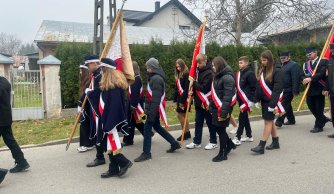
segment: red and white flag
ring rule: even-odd
[[[330,46],[329,45],[333,43],[334,43],[334,34],[333,34],[329,43],[328,47],[326,49],[326,54],[325,52],[324,58],[330,59]]]

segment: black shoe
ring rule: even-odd
[[[151,154],[142,153],[139,157],[134,160],[136,162],[141,162],[152,159],[152,158]]]
[[[334,134],[330,135],[328,135],[328,138],[334,138]]]
[[[219,152],[217,156],[212,159],[213,162],[220,162],[224,160],[225,160],[229,159],[227,158],[227,154],[225,150],[223,150]]]
[[[295,125],[295,122],[292,122],[288,121],[283,124],[285,125]]]
[[[2,183],[5,177],[8,172],[8,170],[6,169],[0,169],[0,185]]]
[[[122,147],[130,146],[134,144],[132,141],[132,143],[128,143],[124,142],[122,143]]]
[[[89,167],[94,167],[105,164],[105,162],[106,164],[105,159],[97,159],[97,158],[92,162],[87,164],[86,166]]]
[[[191,134],[189,130],[188,132],[185,132],[184,136],[184,140],[187,140],[191,138]],[[181,136],[177,138],[177,141],[181,141],[182,135],[181,133]]]
[[[272,143],[268,146],[266,148],[267,150],[280,149],[279,141],[279,137],[273,137],[272,139]]]
[[[266,142],[267,141],[263,141],[261,140],[259,144],[259,145],[254,148],[251,149],[251,151],[252,151],[259,154],[264,154],[264,150],[266,149],[264,149]]]
[[[171,148],[166,151],[168,153],[172,153],[177,150],[181,148],[181,147],[180,143],[176,142],[178,143],[171,145]]]
[[[14,168],[10,169],[10,173],[16,173],[21,172],[26,170],[31,166],[26,162],[22,163],[17,163]]]
[[[318,127],[315,128],[309,131],[312,133],[316,133],[323,132],[323,128],[316,128]]]
[[[120,168],[120,170],[118,174],[119,177],[123,176],[127,171],[128,169],[132,167],[133,163],[130,161],[128,161],[128,162],[124,167]]]
[[[277,127],[282,127],[283,123],[282,125],[282,122],[277,122],[276,120],[275,125]]]
[[[237,147],[233,142],[231,139],[230,137],[227,143],[226,152],[226,154],[229,154],[230,153],[232,149],[236,149]]]
[[[101,174],[101,178],[105,178],[114,177],[120,176],[119,175],[118,176],[119,172],[112,172],[108,170],[107,172]]]

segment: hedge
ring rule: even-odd
[[[174,83],[174,70],[175,62],[178,58],[182,58],[190,68],[195,42],[172,42],[168,47],[157,41],[152,40],[149,45],[145,45],[135,44],[130,46],[131,54],[133,60],[137,61],[141,69],[141,75],[144,82],[144,87],[146,84],[146,75],[145,62],[151,57],[157,58],[162,66],[166,74],[166,93],[167,99],[172,99],[175,84]],[[92,44],[74,43],[60,43],[56,51],[56,57],[62,61],[62,64],[60,70],[60,74],[62,97],[62,102],[64,107],[75,107],[78,97],[79,64],[83,61],[84,56],[92,51]],[[307,59],[304,52],[306,47],[313,46],[321,50],[324,43],[311,44],[309,43],[305,43],[277,46],[274,45],[250,47],[230,45],[226,46],[221,46],[215,42],[206,44],[206,51],[209,60],[217,56],[223,56],[235,71],[238,67],[238,59],[240,56],[247,55],[251,61],[259,61],[259,57],[262,51],[268,49],[273,52],[275,59],[278,59],[278,55],[279,51],[288,50],[291,52],[291,58],[299,64],[302,65],[305,60]]]

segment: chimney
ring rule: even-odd
[[[156,1],[155,4],[155,11],[159,10],[160,8],[160,1]]]

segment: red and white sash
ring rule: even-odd
[[[136,123],[140,123],[144,121],[143,120],[142,118],[145,114],[143,109],[141,105],[140,104],[139,102],[136,108],[136,110],[134,114],[134,117],[136,121]],[[129,87],[128,92],[128,97],[130,100],[131,92],[131,87]],[[140,97],[142,97],[143,93],[143,87],[141,87],[140,90]]]
[[[260,85],[263,91],[270,100],[271,98],[271,96],[272,92],[270,88],[269,88],[265,82],[265,80],[263,74],[262,72],[260,80]],[[280,95],[277,105],[278,113],[284,113],[285,111],[283,106],[281,102],[282,102],[283,91]]]
[[[161,119],[163,120],[165,128],[168,128],[168,125],[166,113],[165,109],[166,105],[166,102],[165,91],[163,95],[161,98],[161,99],[159,107],[159,114]],[[146,95],[149,101],[151,102],[152,100],[152,91],[149,85],[149,83],[147,86],[147,90]]]
[[[118,133],[117,129],[115,128],[108,133],[107,134],[107,151],[110,152],[110,151],[114,153],[115,152],[116,152],[122,148],[120,139]],[[105,104],[102,98],[102,92],[100,96],[99,107],[99,111],[101,116],[103,115]],[[102,130],[103,126],[102,124],[102,128],[97,130]]]
[[[240,109],[243,111],[246,111],[244,110],[250,111],[250,105],[251,101],[248,99],[246,95],[242,90],[240,86],[240,81],[241,77],[240,72],[237,72],[236,75],[236,87],[238,96],[240,97],[243,103],[244,104],[240,105]]]
[[[307,64],[307,68],[308,72],[312,75],[311,76],[315,73],[314,72],[311,66],[311,61],[308,61]],[[324,80],[318,80],[319,83],[323,86],[327,85],[326,84]]]
[[[184,91],[181,85],[180,79],[176,79],[176,84],[179,95],[180,96],[182,96],[184,93]],[[184,106],[187,106],[188,102],[189,102],[189,98],[187,98],[186,103],[185,101]]]
[[[202,104],[206,110],[208,108],[210,103],[209,100],[211,97],[211,91],[206,94],[203,93],[198,90],[195,90],[196,93],[198,97],[199,97],[202,102]]]
[[[215,105],[218,110],[218,117],[222,116],[220,115],[221,113],[222,107],[222,103],[221,101],[216,93],[215,88],[214,90],[213,81],[212,84],[211,90],[212,96],[212,98]],[[232,100],[230,104],[231,107],[234,106],[235,102],[236,104],[236,96],[235,94],[232,98]]]

